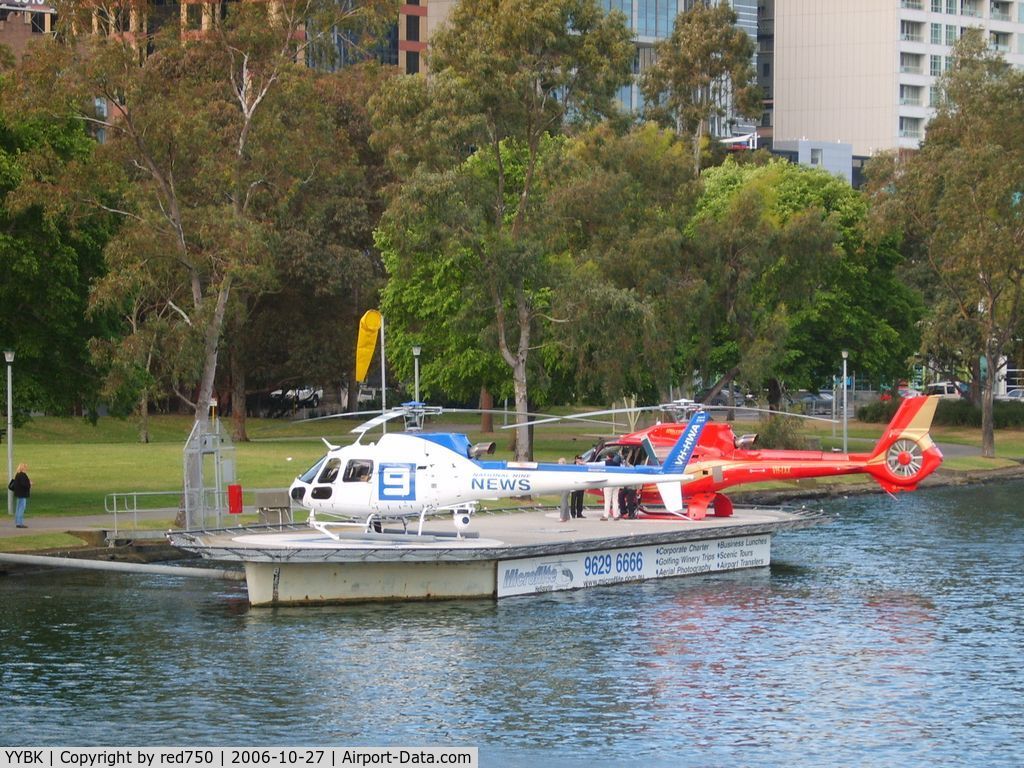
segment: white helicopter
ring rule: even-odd
[[[407,403],[355,427],[356,442],[344,448],[327,443],[329,452],[292,483],[289,497],[309,510],[308,525],[332,538],[340,539],[328,526],[341,522],[362,524],[366,531],[379,529],[384,519],[418,519],[420,535],[426,515],[451,509],[459,537],[468,526],[477,503],[482,500],[595,488],[656,485],[667,510],[682,511],[681,483],[693,478],[684,471],[709,416],[703,412],[692,418],[663,463],[657,466],[607,466],[603,463],[569,464],[483,460],[479,457],[494,453],[494,442],[472,445],[465,435],[457,433],[425,432],[385,433],[374,443],[360,443],[367,431],[393,418],[442,411],[419,403]]]

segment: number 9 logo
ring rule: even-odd
[[[403,463],[382,463],[379,468],[379,479],[378,494],[381,499],[390,500],[415,500],[415,465]]]

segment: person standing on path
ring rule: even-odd
[[[16,501],[15,510],[15,523],[17,528],[24,528],[28,527],[24,523],[24,515],[30,493],[31,486],[31,482],[27,474],[28,466],[24,463],[20,463],[17,468],[16,474],[9,484],[9,490],[13,492]]]
[[[616,520],[620,519],[615,503],[615,499],[617,496],[617,488],[605,486],[603,490],[604,505],[601,520]],[[606,466],[617,467],[621,466],[622,460],[620,454],[612,454],[606,458],[605,462]]]
[[[561,495],[559,509],[559,522],[565,522],[569,520],[569,500],[571,491],[566,490]],[[566,459],[563,457],[558,460],[559,465],[566,465]]]
[[[573,518],[583,518],[584,494],[584,490],[579,489],[571,492],[570,497],[570,516]],[[581,465],[585,463],[581,456],[576,456],[573,462],[577,465]]]

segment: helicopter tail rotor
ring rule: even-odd
[[[933,472],[942,463],[942,453],[932,440],[929,431],[939,397],[934,396],[905,399],[869,458],[866,469],[883,488],[890,492],[909,491],[914,490],[922,479]]]

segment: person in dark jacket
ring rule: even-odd
[[[30,493],[31,486],[31,482],[27,474],[28,465],[24,463],[18,465],[16,473],[9,485],[9,490],[12,491],[15,498],[15,523],[17,528],[24,528],[28,527],[24,523],[24,515]]]
[[[570,493],[570,516],[573,518],[583,518],[584,496],[584,492],[581,488]],[[577,465],[581,465],[585,463],[581,456],[576,456],[573,462]]]

